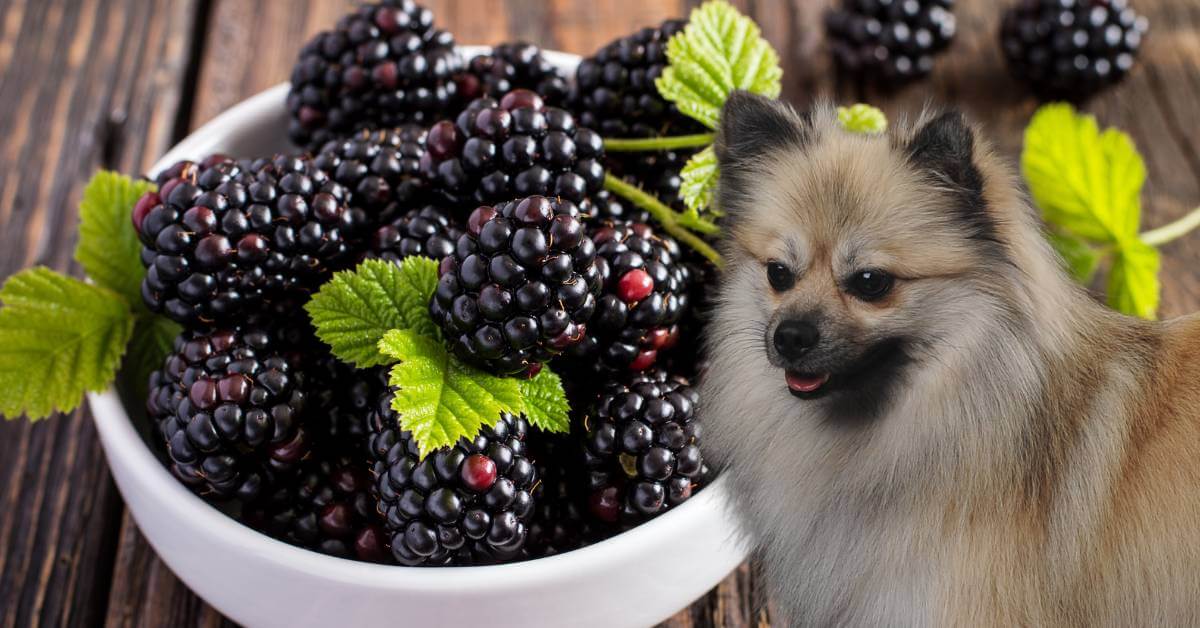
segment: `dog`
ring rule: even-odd
[[[934,112],[875,136],[841,129],[834,108],[823,103],[804,116],[776,101],[737,91],[724,107],[716,142],[720,176],[715,196],[728,224],[723,244],[726,263],[711,313],[700,420],[729,487],[732,509],[756,547],[778,610],[792,626],[1200,626],[1200,317],[1154,322],[1125,317],[1098,304],[1065,274],[1014,174],[958,111]]]

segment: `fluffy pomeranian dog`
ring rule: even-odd
[[[728,215],[727,259],[710,328],[702,420],[713,452],[720,454],[737,514],[759,548],[779,609],[793,625],[908,626],[1200,626],[1200,317],[1154,323],[1121,316],[1096,303],[1064,274],[1015,178],[957,112],[934,113],[880,136],[852,134],[839,127],[833,108],[821,105],[805,117],[776,102],[738,92],[727,103],[716,143],[721,172],[717,202]]]

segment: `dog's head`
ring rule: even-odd
[[[821,106],[805,117],[779,102],[736,92],[725,105],[716,148],[721,170],[718,199],[731,228],[725,251],[729,262],[722,293],[724,315],[748,318],[726,325],[745,324],[757,335],[779,389],[848,417],[867,418],[888,402],[914,365],[978,341],[980,319],[1005,320],[1006,296],[1011,290],[1006,218],[988,205],[976,134],[957,111],[926,115],[913,126],[874,136],[850,133],[839,126],[833,107]]]

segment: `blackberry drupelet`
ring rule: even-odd
[[[173,352],[165,359],[163,367],[151,375],[147,405],[148,415],[162,437],[172,473],[193,491],[207,496],[251,500],[270,487],[276,475],[294,468],[310,449],[307,421],[309,389],[305,374],[296,368],[303,358],[285,354],[273,331],[248,327],[240,330],[185,331],[175,340]]]
[[[260,308],[264,301],[286,300],[315,289],[328,274],[351,261],[352,255],[344,235],[360,228],[345,205],[346,191],[306,159],[282,155],[248,164],[214,156],[198,164],[184,162],[172,167],[158,191],[145,194],[133,208],[133,223],[143,245],[142,260],[148,271],[142,285],[143,298],[150,309],[185,325],[232,322]]]
[[[536,374],[543,363],[584,338],[587,322],[594,312],[601,284],[594,243],[586,234],[576,206],[569,201],[533,196],[494,207],[478,207],[468,221],[467,232],[458,239],[454,254],[442,260],[438,285],[430,304],[430,314],[441,327],[452,350],[461,359],[497,374]]]
[[[431,127],[427,142],[427,154],[423,170],[438,199],[443,205],[463,216],[479,205],[490,205],[532,195],[556,196],[579,205],[602,188],[605,171],[602,165],[603,144],[599,135],[589,129],[577,126],[571,114],[561,109],[545,106],[541,97],[527,90],[518,89],[508,93],[499,102],[489,98],[476,99],[453,122],[441,121]]]
[[[377,509],[383,514],[393,556],[402,565],[473,565],[503,562],[523,557],[529,522],[535,506],[531,492],[536,483],[536,471],[526,452],[527,421],[523,418],[504,414],[494,427],[484,428],[477,437],[433,452],[422,460],[410,433],[399,431],[396,414],[391,407],[392,393],[383,394],[375,411],[370,414],[370,446],[379,498]]]
[[[289,134],[297,145],[315,150],[330,140],[364,128],[390,128],[411,122],[428,124],[457,103],[457,87],[452,77],[461,70],[462,61],[454,47],[454,38],[449,32],[435,28],[433,13],[410,0],[386,0],[361,6],[358,10],[343,17],[332,31],[321,32],[305,44],[293,69],[287,104],[290,113]]]
[[[949,46],[956,32],[956,22],[952,12],[953,0],[843,0],[841,7],[826,13],[826,26],[835,62],[842,73],[863,78],[886,87],[897,87],[929,75],[933,68],[935,56]]]
[[[410,208],[420,206],[426,200],[427,187],[420,173],[420,161],[425,151],[426,128],[411,124],[394,129],[380,130],[364,129],[347,138],[327,142],[314,159],[314,164],[351,193],[350,204],[355,223],[375,228],[393,221]]]
[[[654,365],[660,352],[672,348],[679,339],[679,323],[687,311],[692,283],[688,266],[682,262],[679,244],[668,236],[656,234],[647,224],[638,223],[606,222],[591,229],[589,233],[596,245],[597,263],[604,284],[585,339],[567,350],[573,371],[596,369],[605,372],[643,371]]]
[[[1028,82],[1039,97],[1047,100],[1062,99],[1080,102],[1122,79],[1131,69],[1148,28],[1148,21],[1135,13],[1126,0],[1024,0],[1004,14],[1000,31],[1001,44],[1010,69],[1018,79]]]
[[[707,473],[700,449],[701,429],[694,419],[699,396],[684,379],[656,370],[608,383],[584,420],[585,463],[590,491],[589,508],[593,516],[607,523],[635,523],[657,515],[689,498]]]
[[[409,211],[391,224],[378,228],[367,256],[397,262],[409,256],[422,256],[439,260],[452,254],[455,248],[455,244],[462,233],[458,227],[452,223],[446,213],[431,205],[423,208]]]
[[[567,79],[553,64],[548,61],[536,45],[521,41],[501,43],[487,53],[478,55],[471,59],[466,69],[457,79],[460,96],[466,101],[485,96],[499,99],[514,89],[527,89],[539,94],[548,105],[561,106],[565,103],[569,89]]]

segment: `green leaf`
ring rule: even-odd
[[[1123,313],[1148,319],[1154,319],[1159,305],[1160,289],[1158,274],[1160,267],[1160,256],[1157,250],[1137,239],[1131,239],[1121,243],[1110,272],[1107,293],[1109,305],[1114,309]]]
[[[523,402],[523,413],[532,425],[547,432],[563,433],[569,430],[569,415],[570,407],[560,377],[544,367],[535,378],[517,380]]]
[[[656,81],[657,88],[664,99],[675,104],[681,112],[714,129],[725,101],[733,90],[739,89],[774,98],[780,94],[782,72],[777,54],[760,34],[757,25],[724,0],[710,0],[692,11],[687,26],[669,40],[667,47],[668,66]]]
[[[1101,256],[1097,251],[1089,246],[1082,240],[1066,234],[1050,232],[1045,236],[1062,258],[1066,269],[1074,280],[1085,285],[1090,284],[1100,263]]]
[[[685,204],[688,209],[699,213],[704,212],[711,207],[712,197],[719,175],[719,168],[715,152],[711,145],[691,157],[682,169],[680,175],[682,180],[681,191]]]
[[[121,296],[111,290],[61,275],[42,266],[23,271],[9,278],[0,290],[0,397],[0,413],[12,419],[23,414],[33,419],[45,417],[55,412],[69,412],[78,406],[85,392],[102,390],[112,382],[133,330],[133,319],[129,306]]]
[[[448,352],[440,340],[428,337],[413,330],[391,330],[379,342],[381,352],[400,361],[390,372],[390,385],[397,390],[392,405],[399,415],[400,428],[411,432],[422,458],[432,451],[455,444],[459,439],[474,437],[484,425],[495,425],[502,412],[518,414],[524,405],[517,379],[497,377],[462,363]]]
[[[173,347],[173,341],[182,331],[180,326],[166,317],[145,313],[135,317],[134,329],[120,371],[120,382],[123,392],[128,394],[128,398],[144,400],[147,393],[147,381],[151,373],[162,366],[165,358]]]
[[[379,342],[388,331],[395,329],[409,329],[429,337],[438,337],[437,327],[428,313],[428,304],[437,284],[438,263],[428,258],[408,257],[399,265],[383,260],[367,260],[352,271],[339,272],[314,295],[306,306],[319,338],[329,346],[338,358],[362,368],[393,363],[378,350]]]
[[[837,107],[837,116],[840,125],[848,131],[863,134],[881,134],[886,132],[888,123],[886,116],[880,109],[863,103],[859,103],[848,107],[841,106]]]
[[[1051,104],[1038,109],[1026,131],[1021,163],[1032,196],[1048,222],[1092,242],[1103,244],[1113,244],[1136,236],[1140,219],[1140,193],[1146,177],[1145,164],[1129,136],[1115,129],[1108,129],[1101,133],[1094,117],[1078,114],[1069,104]]]
[[[121,295],[135,308],[143,308],[140,286],[145,271],[140,259],[141,246],[132,223],[132,209],[142,195],[156,188],[151,182],[138,180],[114,172],[101,170],[94,175],[85,188],[80,206],[79,240],[74,256],[89,277],[96,283]]]

